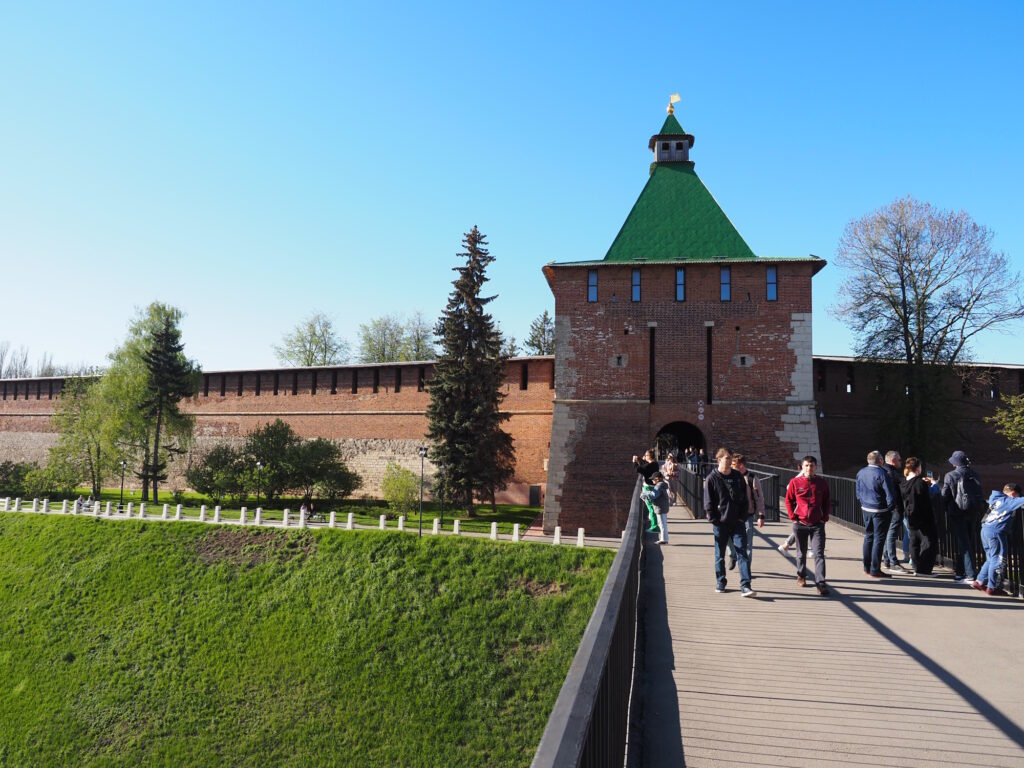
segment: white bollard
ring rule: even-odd
[[[14,504],[14,511],[20,511],[20,505],[21,499],[16,497]],[[66,500],[64,500],[64,509],[61,511],[66,511]]]
[[[145,511],[145,502],[140,502],[139,509],[139,519],[145,519],[146,516]]]
[[[219,505],[215,505],[213,522],[218,524],[221,520],[221,508]]]
[[[283,511],[283,526],[288,528],[289,522],[290,509],[286,508]]]
[[[8,511],[10,503],[10,497],[5,497],[2,501],[2,511]]]
[[[162,520],[167,520],[169,516],[169,504],[165,503],[163,504],[161,517]]]
[[[386,526],[386,516],[382,514],[379,519],[379,526],[380,530],[384,530]]]
[[[561,543],[561,526],[555,526],[553,538],[553,544],[558,545]]]
[[[247,522],[247,507],[243,506],[240,509],[240,524],[244,526]]]
[[[491,522],[490,539],[493,540],[498,540],[498,529],[497,522]]]
[[[354,513],[350,512],[347,513],[346,530],[354,530]]]
[[[111,514],[112,503],[109,501],[107,501],[105,507],[105,515],[109,517]]]
[[[331,510],[329,516],[329,528],[336,528],[336,510]]]
[[[399,516],[398,521],[398,530],[400,531],[404,531],[405,527],[405,517],[403,516]]]
[[[584,528],[580,527],[577,534],[577,547],[585,547],[584,540],[585,542],[584,535]]]
[[[101,513],[101,502],[96,501],[93,506],[93,516],[99,517]]]
[[[67,512],[67,499],[62,500],[61,513],[66,514]],[[20,504],[20,499],[15,499],[15,511],[18,511]]]
[[[257,507],[255,514],[255,522],[254,520],[256,526],[262,526],[262,508]]]
[[[453,522],[453,535],[457,536],[461,535],[460,524],[460,520],[456,518]]]
[[[43,500],[42,509],[42,513],[44,513],[45,514],[49,512],[49,502],[48,498]]]
[[[520,524],[516,522],[513,526],[512,542],[520,542]]]
[[[79,501],[75,500],[72,504],[71,515],[78,515],[80,511]]]
[[[177,503],[176,507],[174,519],[180,521],[182,518],[182,505]]]
[[[432,527],[432,535],[438,535],[440,531],[439,524],[439,519],[434,517]]]
[[[133,511],[134,504],[133,502],[129,502],[127,506],[127,515],[130,519],[132,517],[134,510]]]
[[[37,512],[39,508],[38,504],[39,500],[37,498],[33,498],[32,503],[32,512]]]
[[[205,504],[200,506],[200,514],[199,518],[200,522],[206,522],[206,514],[207,508]]]
[[[304,530],[307,526],[307,511],[300,507],[299,516],[299,528]]]

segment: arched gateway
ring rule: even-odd
[[[661,434],[665,451],[673,439],[678,448],[741,444],[749,455],[787,466],[804,453],[817,454],[819,445],[812,376],[811,335],[811,278],[826,262],[816,257],[757,257],[696,174],[691,155],[695,137],[684,130],[671,110],[663,125],[648,143],[655,156],[646,185],[603,259],[546,264],[543,271],[555,298],[555,382],[544,527],[571,533],[581,526],[591,533],[621,534],[635,477],[630,460],[650,435]]]
[[[697,426],[685,421],[674,421],[662,427],[656,435],[655,444],[659,459],[664,459],[670,452],[674,452],[677,459],[682,461],[684,453],[688,448],[703,449],[707,452],[707,447],[703,433]]]

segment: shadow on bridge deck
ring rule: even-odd
[[[859,534],[834,524],[828,527],[827,562],[832,597],[822,598],[810,587],[797,588],[793,560],[775,549],[788,533],[788,525],[770,525],[756,536],[753,563],[755,599],[740,598],[737,571],[731,571],[728,592],[716,595],[709,523],[685,519],[686,510],[676,506],[670,518],[670,545],[648,548],[646,590],[646,670],[642,760],[645,766],[991,766],[1024,766],[1024,665],[1019,644],[1024,635],[1024,603],[1010,598],[990,598],[948,578],[897,577],[879,582],[862,575]]]

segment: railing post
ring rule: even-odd
[[[398,518],[398,531],[404,531],[405,525],[405,517],[401,515]]]
[[[47,513],[49,512],[49,500],[44,498],[42,508],[42,513],[46,514]]]
[[[139,519],[145,519],[146,515],[145,514],[145,502],[140,502],[139,509]]]
[[[111,514],[112,503],[108,500],[106,503],[104,512],[105,516],[109,517]]]
[[[577,534],[577,547],[584,547],[585,545],[584,528],[580,527]]]
[[[490,539],[492,540],[498,540],[498,527],[497,522],[491,522]]]
[[[127,506],[127,517],[130,518],[133,516],[134,512],[134,504],[133,502],[129,502]]]
[[[161,518],[163,520],[167,520],[169,517],[169,503],[164,503],[162,507]]]
[[[304,530],[307,526],[307,512],[304,508],[300,507],[299,516],[299,528]]]
[[[262,525],[262,507],[257,507],[255,511],[255,518],[254,522],[257,527]]]
[[[440,530],[439,527],[439,518],[434,517],[432,525],[432,535],[439,535]]]
[[[218,524],[221,520],[221,508],[219,505],[215,505],[213,522]]]
[[[283,511],[283,527],[288,527],[289,521],[290,509],[286,507]]]
[[[37,498],[33,498],[31,511],[33,512],[37,512],[38,510],[38,500]]]

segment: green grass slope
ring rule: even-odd
[[[528,766],[611,562],[612,551],[415,536],[384,532],[296,531],[0,513],[0,765],[107,765]]]

